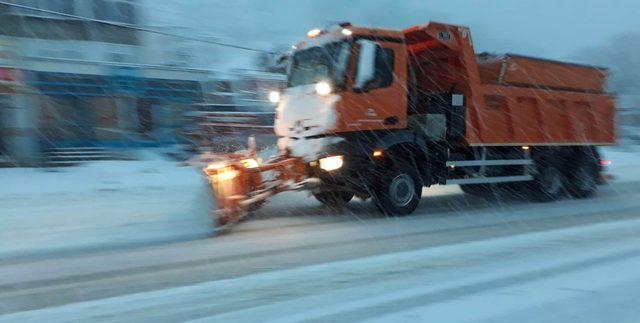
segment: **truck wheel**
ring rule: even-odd
[[[417,207],[421,198],[421,192],[422,186],[417,173],[412,167],[404,164],[399,164],[387,169],[374,189],[374,201],[378,209],[386,215],[397,216],[403,216],[412,213]]]
[[[324,191],[322,192],[312,193],[317,200],[326,206],[333,209],[337,209],[341,208],[349,202],[353,198],[354,194],[353,192],[339,191],[334,192],[328,191]]]
[[[552,165],[540,165],[539,168],[538,173],[535,177],[529,188],[530,192],[530,195],[535,201],[542,202],[557,200],[565,191],[564,185],[565,181],[563,174],[558,168]]]
[[[572,169],[567,169],[567,188],[570,195],[576,198],[587,198],[592,196],[596,193],[599,179],[599,167],[597,158],[585,154],[579,160],[577,165]]]

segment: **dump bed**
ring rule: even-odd
[[[441,95],[443,91],[464,94],[465,138],[459,145],[486,146],[536,146],[613,145],[616,139],[615,124],[615,97],[605,91],[606,70],[602,68],[508,54],[504,55],[476,54],[473,48],[469,28],[433,22],[427,25],[412,27],[404,31],[411,65],[415,75],[418,92],[427,95]],[[437,108],[428,103],[427,112],[436,115]],[[416,99],[418,108],[423,101]]]
[[[607,69],[591,66],[541,59],[509,54],[500,56],[484,54],[476,56],[481,92],[481,105],[471,107],[468,117],[467,139],[473,145],[610,145],[615,143],[615,98],[605,91]]]
[[[478,69],[483,104],[472,108],[474,112],[469,117],[468,139],[471,144],[498,144],[511,145],[516,144],[551,145],[609,145],[615,143],[615,99],[605,92],[606,70],[602,68],[514,55],[510,54],[499,56],[482,54],[477,56]]]
[[[603,93],[606,80],[606,69],[598,67],[529,57],[511,54],[497,56],[485,53],[478,55],[478,67],[482,83],[551,89],[596,93]]]

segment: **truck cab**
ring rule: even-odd
[[[310,151],[308,139],[327,139],[323,141],[335,141],[340,139],[328,139],[323,137],[333,137],[348,133],[368,131],[402,129],[407,125],[407,107],[406,84],[407,66],[402,32],[373,29],[355,28],[349,25],[340,25],[324,31],[314,30],[309,32],[309,39],[297,44],[291,58],[286,90],[282,93],[277,110],[275,128],[276,134],[282,138],[281,148],[290,148],[293,154],[297,154],[310,159],[317,157],[319,152]]]

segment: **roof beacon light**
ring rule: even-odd
[[[343,35],[347,36],[351,36],[353,33],[350,29],[344,28],[343,27],[342,31],[341,31]]]
[[[307,35],[310,38],[315,38],[319,36],[322,32],[322,30],[317,28],[315,29],[313,29],[308,32]]]

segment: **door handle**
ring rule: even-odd
[[[390,116],[392,117],[385,118],[383,123],[385,124],[383,125],[393,125],[397,124],[399,120],[397,116]]]

